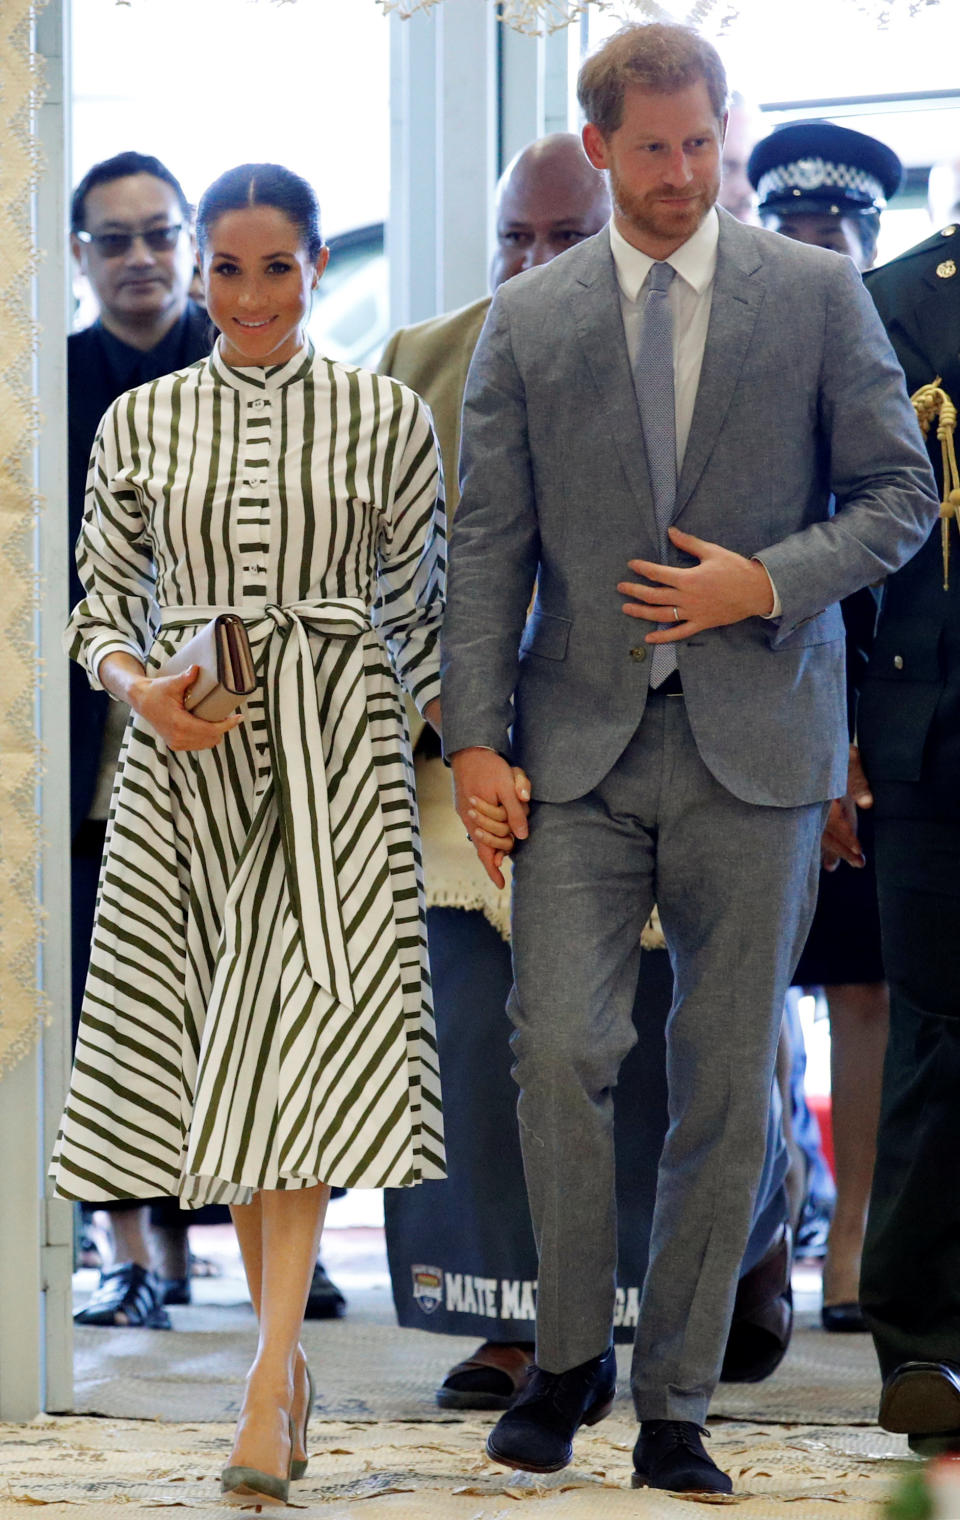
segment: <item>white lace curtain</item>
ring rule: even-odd
[[[0,1074],[32,1045],[40,1026],[43,1008],[36,974],[41,925],[38,897],[39,833],[36,798],[42,764],[34,727],[34,706],[39,672],[34,634],[37,593],[34,547],[37,508],[32,471],[38,407],[33,391],[33,361],[39,335],[31,313],[31,280],[40,260],[31,217],[31,200],[40,167],[35,125],[41,85],[31,48],[35,0],[0,0],[0,582],[4,589],[0,602]]]

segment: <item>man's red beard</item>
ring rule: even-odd
[[[678,237],[684,240],[695,232],[715,202],[719,191],[719,176],[708,186],[692,191],[674,193],[668,185],[640,194],[631,193],[611,172],[610,185],[613,203],[620,216],[640,233],[662,238]],[[683,196],[683,204],[666,205],[663,196]]]

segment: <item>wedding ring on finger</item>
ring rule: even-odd
[[[677,607],[674,605],[673,609],[675,621],[678,622],[681,620],[680,614]]]

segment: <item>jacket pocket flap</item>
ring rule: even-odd
[[[520,646],[520,654],[534,654],[543,658],[559,661],[565,659],[570,630],[572,626],[572,620],[543,612],[535,607],[526,624]]]

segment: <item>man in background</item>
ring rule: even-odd
[[[872,656],[861,688],[858,730],[865,776],[852,766],[850,801],[872,806],[884,961],[890,988],[890,1024],[874,1179],[863,1259],[861,1298],[884,1380],[878,1420],[886,1430],[907,1434],[915,1452],[960,1451],[960,1210],[955,1161],[960,1150],[960,960],[958,862],[960,858],[960,552],[951,478],[943,479],[943,450],[936,417],[928,417],[928,446],[945,514],[917,556],[887,582]],[[910,395],[936,385],[938,401],[960,402],[960,226],[955,221],[867,277],[867,285],[902,363]]]
[[[91,326],[68,337],[68,494],[71,606],[84,596],[71,552],[81,529],[90,452],[99,423],[109,404],[125,390],[189,364],[210,352],[210,328],[204,312],[187,299],[193,263],[190,205],[176,177],[156,157],[126,151],[93,166],[77,186],[71,203],[71,249],[96,301],[98,316]],[[79,1021],[112,787],[128,710],[105,693],[92,691],[80,667],[70,662],[70,696],[72,868],[72,1020],[74,1041]],[[101,1205],[111,1217],[114,1259],[89,1303],[74,1316],[82,1324],[172,1328],[164,1303],[189,1300],[189,1273],[186,1219],[172,1200]]]
[[[505,1003],[510,986],[509,893],[495,891],[450,807],[449,773],[440,758],[439,744],[411,709],[415,752],[433,989],[444,1078],[448,1179],[416,1189],[386,1190],[385,1199],[387,1246],[398,1316],[402,1325],[461,1335],[478,1331],[485,1337],[473,1355],[451,1367],[436,1393],[443,1408],[506,1409],[523,1382],[533,1357],[532,1298],[536,1261],[516,1131]],[[534,141],[514,157],[498,183],[496,207],[496,242],[488,277],[493,291],[522,271],[542,265],[601,230],[610,214],[604,177],[591,167],[575,134],[559,133]],[[488,295],[467,306],[394,333],[378,367],[421,393],[432,410],[443,462],[448,516],[453,517],[459,498],[457,474],[462,397],[468,368],[492,297]],[[471,1277],[524,1285],[531,1318],[499,1305],[497,1317],[477,1314],[472,1290],[465,1309],[434,1302],[426,1315],[425,1283],[432,1265],[440,1282],[466,1265]],[[492,1170],[484,1135],[497,1135],[498,1166]]]
[[[733,91],[731,95],[726,130],[722,148],[722,173],[718,204],[743,223],[756,224],[756,194],[748,176],[747,167],[751,152],[761,130],[759,113],[750,105],[739,91]]]

